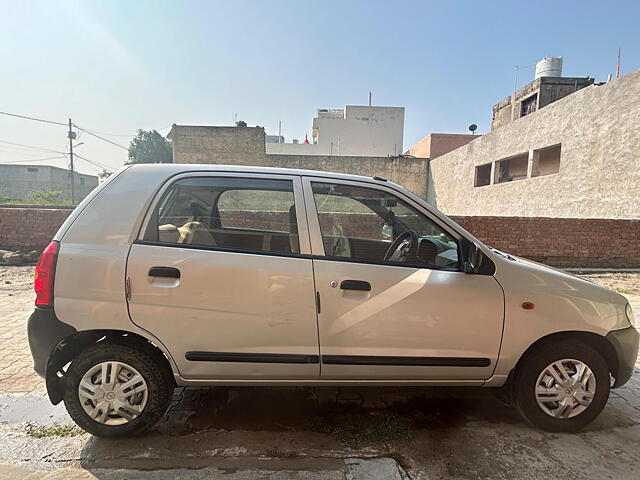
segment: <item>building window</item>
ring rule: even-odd
[[[491,171],[492,163],[487,163],[489,164],[479,165],[475,167],[475,172],[474,187],[478,187],[483,186],[490,185],[491,181]]]
[[[80,177],[80,185],[84,185],[85,183],[85,179],[84,177]]]
[[[38,168],[32,167],[28,167],[27,170],[29,172],[38,172]]]
[[[521,103],[521,117],[525,116],[534,112],[537,110],[537,101],[538,95],[537,93],[525,99]]]
[[[554,174],[559,172],[560,167],[561,149],[561,143],[553,146],[548,147],[534,151],[534,159],[532,171],[532,177],[535,177]]]
[[[509,158],[497,161],[495,171],[495,179],[494,183],[501,183],[524,179],[527,179],[528,159],[528,153],[523,153]]]

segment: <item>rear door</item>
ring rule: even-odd
[[[164,344],[172,354],[182,377],[194,379],[303,379],[319,377],[319,367],[315,293],[307,225],[299,177],[278,175],[222,174],[197,174],[178,176],[163,188],[151,210],[140,238],[131,248],[127,269],[130,291],[129,310],[133,322],[150,332]]]

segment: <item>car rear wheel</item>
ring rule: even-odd
[[[515,376],[514,393],[515,406],[523,418],[533,425],[548,431],[561,432],[576,432],[583,428],[596,418],[604,407],[608,399],[611,381],[608,366],[601,354],[587,344],[577,341],[561,341],[563,342],[546,344],[527,354],[519,366]]]
[[[155,352],[137,346],[100,342],[85,351],[71,363],[65,375],[64,403],[67,410],[74,421],[86,431],[96,436],[110,438],[130,436],[141,433],[156,424],[164,413],[172,396],[173,388],[166,371],[166,367]]]

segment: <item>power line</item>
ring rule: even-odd
[[[108,133],[92,130],[91,133],[103,135],[107,136],[118,137],[127,137],[129,138],[135,136],[135,134],[118,134]]]
[[[25,162],[36,162],[50,160],[66,158],[65,156],[59,156],[55,157],[50,157],[35,159],[13,160],[15,161],[4,161],[0,162],[0,164],[20,163]]]
[[[36,151],[32,150],[18,149],[17,147],[5,146],[0,144],[0,153],[4,155],[4,154],[8,154],[21,156],[32,157],[38,157],[43,155],[49,152]],[[66,152],[50,152],[53,153],[58,153],[61,155],[66,155]]]
[[[101,163],[94,160],[89,159],[83,156],[76,154],[76,157],[81,159],[94,166],[101,168],[114,168]]]
[[[90,162],[82,157],[76,155],[76,158],[81,159],[89,164],[89,166],[99,170],[105,170],[105,168],[97,165],[92,162]]]
[[[33,117],[16,114],[12,113],[4,112],[0,112],[0,114],[19,118],[46,123],[64,126],[66,126],[66,124],[64,123]]]
[[[81,127],[75,124],[72,125],[79,130],[95,137],[113,145],[123,149],[128,150],[128,148],[122,145],[102,137],[100,135],[112,136],[127,137],[132,137],[136,135],[120,134],[112,134],[101,132],[95,132]],[[35,117],[0,111],[0,114],[18,118],[41,122],[51,124],[63,126],[67,126],[67,124],[65,123],[48,120]],[[157,131],[165,129],[173,125],[169,125],[158,129],[152,129]]]
[[[114,167],[109,166],[105,164],[103,164],[94,160],[91,160],[87,158],[76,153],[75,156],[99,168],[108,169],[113,169]]]
[[[23,149],[19,149],[15,147],[0,145],[0,153],[5,154],[10,154],[22,156],[32,157],[36,157],[43,156],[44,152],[28,150]]]
[[[89,131],[95,134],[106,135],[104,136],[122,137],[126,137],[130,138],[135,136],[137,134],[117,134],[109,133],[93,130]],[[172,126],[172,124],[159,128],[153,128],[149,130],[152,130],[158,131],[164,130]]]
[[[23,144],[0,140],[0,143],[21,147],[39,150],[46,151],[54,153],[57,153],[66,154],[66,152],[63,152],[46,148],[34,146]]]
[[[128,148],[124,146],[112,141],[102,137],[94,133],[75,124],[74,125],[77,129],[102,140],[113,145],[128,151]]]

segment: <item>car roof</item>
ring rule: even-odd
[[[316,170],[269,167],[258,166],[236,165],[204,164],[136,164],[129,167],[136,170],[147,169],[153,169],[154,171],[163,170],[170,176],[181,173],[202,171],[205,172],[225,172],[248,173],[278,174],[287,175],[318,177],[327,177],[346,180],[373,182],[383,184],[390,184],[402,188],[402,187],[381,177],[375,176],[370,177],[366,176]]]

